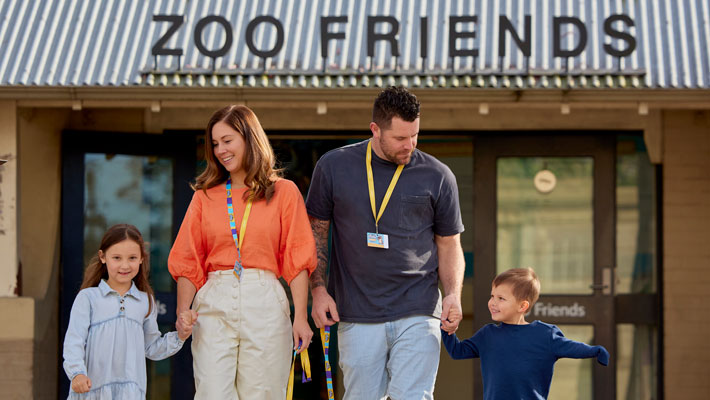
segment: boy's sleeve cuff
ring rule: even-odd
[[[608,352],[603,346],[599,346],[599,354],[597,355],[597,359],[599,363],[605,366],[608,366],[609,362],[610,356]]]

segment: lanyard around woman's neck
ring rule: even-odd
[[[226,184],[227,198],[227,207],[229,215],[229,220],[230,228],[236,247],[237,247],[238,257],[235,263],[233,272],[238,279],[240,279],[243,268],[241,261],[241,249],[245,234],[246,228],[252,205],[252,201],[251,197],[247,202],[239,232],[237,235],[236,225],[233,207],[232,195],[231,178],[228,179]]]

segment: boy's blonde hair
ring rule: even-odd
[[[529,301],[529,308],[531,308],[539,298],[540,290],[540,281],[532,268],[512,268],[496,276],[492,284],[494,288],[502,284],[509,284],[512,288],[513,294],[517,301]]]

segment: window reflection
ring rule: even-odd
[[[617,400],[630,400],[653,399],[657,398],[657,370],[657,361],[658,337],[657,330],[654,326],[644,325],[621,324],[617,326]]]
[[[588,157],[502,157],[497,160],[497,273],[516,267],[533,267],[542,282],[542,293],[581,294],[591,293],[590,287],[593,277],[593,159]],[[546,193],[536,188],[534,181],[536,174],[543,170],[551,171],[557,181],[553,189]]]
[[[553,399],[578,400],[591,400],[593,391],[592,376],[593,365],[597,360],[592,358],[588,359],[568,359],[564,358],[557,361],[555,365],[553,377],[548,398]],[[587,325],[558,325],[565,337],[577,341],[593,345],[594,330],[593,326]]]
[[[617,174],[616,184],[617,218],[617,274],[616,293],[656,293],[656,235],[655,170],[649,160],[642,137],[622,136],[617,141]]]
[[[87,153],[85,157],[84,261],[85,266],[100,246],[100,241],[107,228],[116,223],[127,223],[137,226],[149,247],[151,269],[150,274],[151,283],[155,292],[171,292],[173,281],[167,270],[167,259],[171,246],[172,223],[173,169],[172,160],[167,158]]]

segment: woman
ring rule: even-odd
[[[197,177],[193,187],[195,191],[168,260],[169,270],[177,282],[177,314],[189,309],[192,302],[193,317],[197,319],[193,332],[192,352],[197,399],[237,398],[244,399],[285,399],[292,348],[305,351],[313,334],[307,322],[308,276],[316,267],[315,245],[302,196],[294,183],[279,177],[272,148],[255,114],[245,106],[228,106],[214,113],[205,130],[205,146],[206,170]],[[291,327],[288,299],[279,280],[282,276],[290,285],[295,310],[294,321]],[[179,318],[178,325],[186,323]]]

